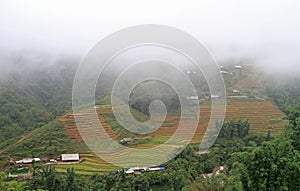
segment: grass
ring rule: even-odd
[[[283,122],[283,119],[279,118],[277,118],[269,120],[269,124],[275,124]]]
[[[7,161],[11,158],[16,159],[21,159],[27,157],[41,157],[39,158],[60,154],[62,153],[75,151],[72,142],[69,137],[66,136],[62,123],[56,120],[54,120],[46,125],[27,134],[23,140],[10,147],[7,147],[7,150],[1,154],[2,160]]]
[[[90,153],[91,154],[84,154],[80,155],[84,160],[84,161],[78,164],[61,164],[55,165],[56,170],[59,172],[66,172],[66,169],[69,168],[74,168],[77,174],[85,175],[89,175],[97,173],[101,173],[110,172],[119,169],[119,167],[113,165],[103,160],[94,154]]]

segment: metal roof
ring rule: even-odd
[[[79,154],[78,153],[76,154],[63,154],[61,155],[62,161],[78,161],[79,159]]]

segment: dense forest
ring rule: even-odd
[[[0,128],[1,132],[0,137],[0,148],[5,146],[5,140],[8,140],[12,138],[16,138],[37,128],[41,127],[59,116],[63,115],[71,106],[71,93],[73,78],[75,71],[74,61],[66,61],[58,60],[54,66],[50,66],[40,69],[19,69],[24,71],[23,72],[13,71],[8,75],[6,79],[1,81],[0,86]],[[62,62],[66,63],[63,65],[60,63]]]

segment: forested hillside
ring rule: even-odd
[[[23,65],[18,62],[11,66],[13,68],[7,76],[0,82],[0,128],[1,132],[0,137],[0,147],[4,145],[6,140],[20,136],[44,125],[61,115],[64,114],[66,110],[71,108],[71,89],[76,67],[76,62],[67,60],[58,60],[51,65],[46,65],[41,64],[38,68],[27,68],[25,62]]]
[[[278,106],[283,112],[288,113],[288,109],[295,108],[300,106],[300,85],[299,87],[300,78],[299,76],[291,75],[275,74],[267,76],[269,77],[265,80],[266,93]]]

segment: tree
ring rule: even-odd
[[[64,190],[66,191],[70,191],[77,190],[76,179],[75,181],[76,174],[75,176],[74,168],[68,168],[66,174],[66,178],[64,184]]]
[[[51,166],[44,166],[40,171],[39,173],[41,177],[43,188],[43,189],[51,191],[56,191],[58,187],[56,184],[56,170]]]
[[[288,134],[291,139],[292,141],[293,139],[293,143],[294,148],[300,151],[300,108],[295,108],[297,109],[291,109],[287,112],[289,112],[287,119],[288,118],[290,122],[288,127],[287,130],[289,131]]]
[[[229,121],[231,122],[225,122],[223,125],[223,126],[220,131],[219,136],[221,138],[225,138],[230,139],[236,137],[242,138],[248,135],[250,124],[248,120],[243,121],[243,120],[240,119],[236,121],[234,120]],[[221,123],[217,121],[216,124],[216,128],[219,129],[220,129],[220,127]]]
[[[140,175],[134,178],[134,190],[141,191],[148,191],[149,189],[149,183],[147,179],[142,175]]]
[[[6,186],[5,182],[4,182],[6,175],[6,173],[4,172],[0,172],[0,190],[5,190]]]
[[[177,171],[174,170],[169,173],[169,181],[171,189],[171,190],[178,191],[176,190],[181,190],[188,182],[188,180],[185,175],[184,169],[181,169]]]
[[[300,163],[300,157],[298,153],[294,151],[293,147],[290,140],[284,137],[280,137],[271,141],[265,142],[261,146],[249,149],[244,152],[236,153],[233,156],[235,163],[229,174],[236,174],[230,179],[238,182],[241,181],[245,191],[260,190],[291,190],[291,188],[297,188],[296,190],[300,189],[298,181],[292,183],[287,175],[287,173],[293,172],[292,176],[294,180],[300,180],[300,174],[294,174],[299,171]]]

